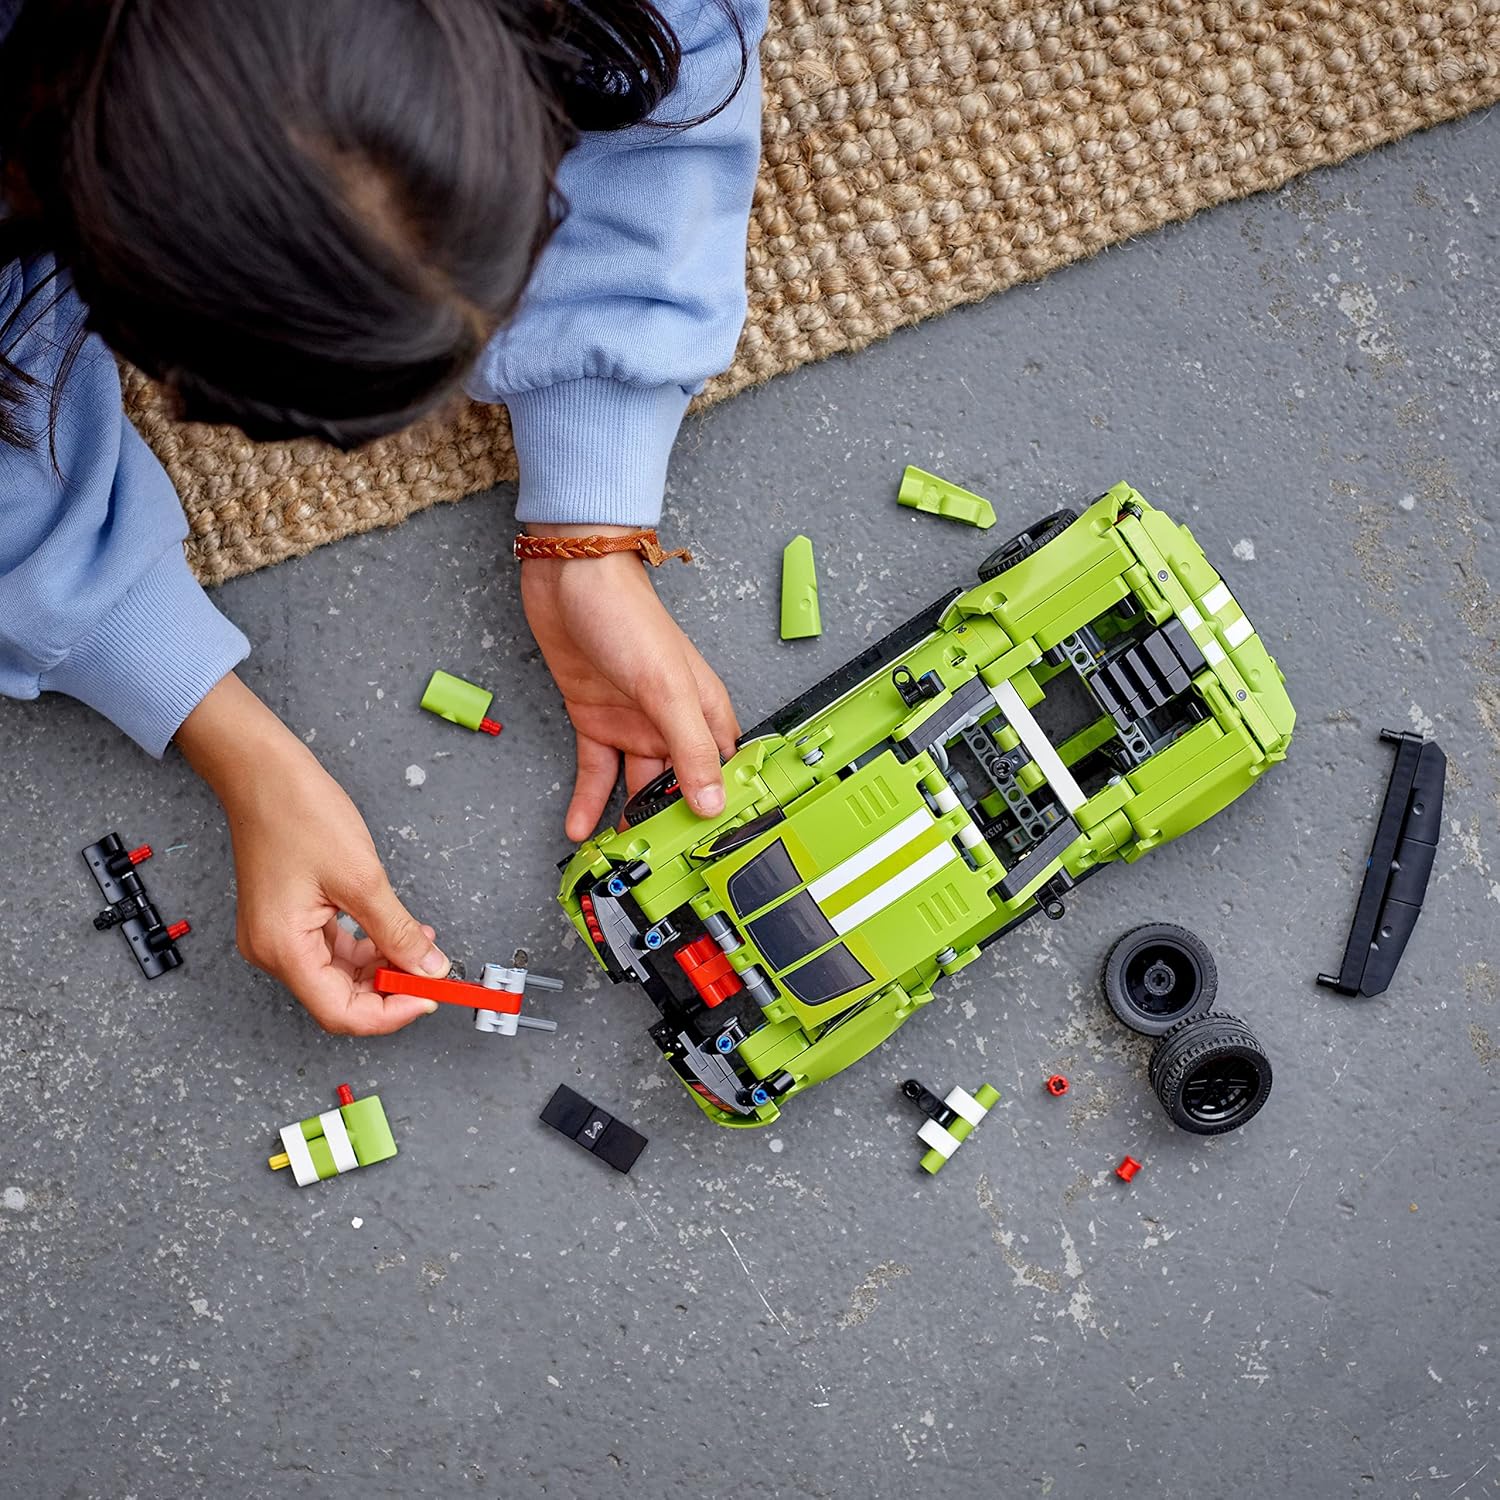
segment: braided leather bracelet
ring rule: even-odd
[[[672,558],[689,564],[693,555],[686,549],[663,550],[655,529],[643,529],[620,535],[551,536],[534,536],[522,533],[515,538],[513,549],[516,560],[586,560],[620,552],[637,551],[646,563],[654,567]]]

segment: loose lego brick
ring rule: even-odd
[[[812,638],[821,636],[821,621],[815,563],[812,542],[804,535],[797,535],[784,549],[782,564],[780,622],[780,636],[785,640]]]
[[[356,1099],[346,1084],[338,1089],[339,1107],[281,1128],[279,1133],[283,1150],[268,1160],[273,1171],[290,1167],[295,1184],[300,1187],[388,1159],[398,1152],[378,1094]]]
[[[476,685],[441,670],[436,670],[431,675],[420,704],[422,708],[463,727],[497,737],[503,726],[486,716],[494,694]]]
[[[596,1106],[566,1085],[559,1085],[540,1114],[540,1120],[556,1129],[622,1173],[628,1173],[648,1143],[647,1138]]]
[[[128,851],[117,832],[112,832],[81,851],[107,905],[94,919],[94,927],[100,931],[119,926],[144,976],[151,980],[181,965],[183,961],[175,943],[191,931],[185,920],[167,924],[151,900],[137,866],[153,856],[149,844]]]
[[[898,496],[898,504],[929,514],[956,521],[981,529],[990,529],[997,519],[990,501],[914,466],[908,466],[904,471]]]

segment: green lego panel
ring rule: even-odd
[[[360,1166],[367,1166],[397,1155],[397,1148],[379,1096],[367,1095],[339,1108]]]
[[[565,865],[559,899],[611,978],[644,986],[661,1018],[652,1036],[701,1109],[720,1125],[751,1127],[771,1122],[791,1098],[856,1062],[930,1001],[940,980],[981,956],[978,950],[1104,863],[1131,862],[1222,810],[1284,756],[1296,717],[1274,659],[1191,535],[1126,485],[1114,486],[1056,538],[1000,574],[922,612],[886,642],[758,727],[725,766],[726,810],[702,821],[679,799],[623,830],[598,833]],[[708,932],[721,944],[745,989],[710,1011],[671,956]],[[725,1055],[706,1056],[706,1042],[732,1020],[743,1039]]]
[[[458,725],[477,731],[486,715],[493,697],[492,693],[472,683],[441,670],[434,670],[419,704],[422,708]]]
[[[963,523],[979,529],[988,529],[996,523],[994,508],[989,501],[914,466],[908,466],[904,471],[898,495],[898,505]]]
[[[780,637],[785,640],[820,637],[822,631],[815,562],[812,543],[808,537],[798,534],[784,549],[782,563],[780,618]]]

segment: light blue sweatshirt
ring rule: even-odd
[[[745,315],[744,240],[759,154],[760,89],[755,50],[766,21],[766,0],[726,0],[739,19],[751,57],[746,83],[726,108],[703,124],[675,132],[648,126],[584,137],[563,162],[560,180],[570,212],[539,266],[516,319],[492,341],[468,382],[472,396],[509,406],[520,464],[519,521],[652,524],[659,512],[667,462],[688,398],[729,362]],[[21,698],[63,692],[103,712],[152,754],[160,755],[188,713],[250,650],[244,635],[217,611],[186,567],[184,514],[164,470],[124,416],[114,358],[93,336],[66,382],[55,439],[56,469],[46,440],[44,403],[29,413],[40,440],[25,450],[0,444],[0,695]],[[685,120],[720,102],[740,66],[738,40],[723,7],[712,0],[669,0],[660,7],[683,43],[680,84],[657,114],[662,121]],[[70,290],[9,356],[48,388],[80,305]],[[0,267],[0,323],[51,266],[43,260]]]

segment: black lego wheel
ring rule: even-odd
[[[1241,1127],[1261,1109],[1272,1087],[1272,1069],[1266,1053],[1244,1022],[1226,1013],[1210,1012],[1179,1023],[1161,1039],[1153,1053],[1147,1072],[1151,1085],[1172,1122],[1183,1129],[1198,1135],[1217,1135]]]
[[[1078,513],[1067,507],[1051,514],[1014,536],[990,553],[979,565],[978,574],[981,581],[990,581],[1033,554],[1058,536],[1078,519]]]
[[[1176,1025],[1210,1010],[1217,993],[1217,968],[1209,948],[1196,935],[1175,924],[1157,923],[1136,927],[1117,940],[1106,958],[1102,978],[1105,997],[1117,1017],[1128,1027],[1146,1036],[1160,1037]]]
[[[662,811],[680,798],[681,794],[675,771],[669,767],[655,778],[638,789],[625,803],[622,815],[627,826],[635,826]]]

